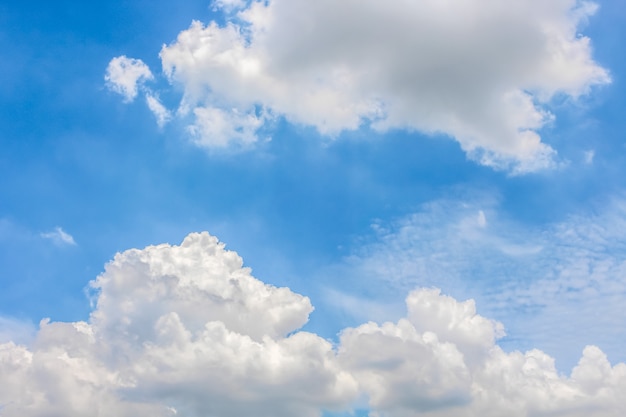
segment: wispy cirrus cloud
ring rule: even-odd
[[[559,361],[569,366],[574,363],[581,348],[592,341],[600,345],[614,358],[624,360],[622,341],[626,336],[626,320],[621,310],[626,298],[626,202],[619,196],[592,213],[583,212],[571,214],[565,221],[529,227],[503,216],[496,199],[478,198],[461,200],[441,200],[425,205],[422,210],[393,222],[374,224],[375,236],[327,274],[343,276],[349,284],[362,288],[366,285],[394,295],[408,291],[416,286],[436,286],[458,297],[471,297],[478,301],[482,310],[506,323],[511,347],[539,346],[554,353],[559,352]]]
[[[71,235],[62,229],[63,228],[56,226],[53,231],[40,233],[40,237],[42,238],[51,240],[53,243],[59,246],[69,245],[70,246],[75,246],[76,243],[72,235]]]

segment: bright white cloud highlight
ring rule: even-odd
[[[415,2],[396,0],[387,2],[346,0],[340,1],[272,0],[268,2],[253,2],[223,26],[195,22],[171,44],[163,47],[160,55],[165,73],[171,81],[181,85],[185,92],[181,108],[182,115],[192,109],[196,120],[191,130],[201,137],[196,143],[209,147],[254,140],[258,107],[292,121],[316,127],[322,134],[334,135],[369,124],[374,130],[406,129],[454,137],[468,155],[483,164],[517,173],[551,167],[555,162],[556,151],[541,141],[539,131],[552,117],[547,108],[554,95],[578,96],[589,93],[590,87],[610,82],[608,72],[594,62],[589,39],[578,32],[597,8],[593,3],[568,0],[548,2],[536,0],[515,0],[503,3],[476,0],[443,2],[434,0]],[[213,4],[222,7],[241,7],[240,1],[219,1]]]
[[[111,90],[123,96],[125,101],[130,102],[134,100],[138,93],[138,87],[144,82],[154,78],[152,73],[147,65],[139,59],[135,59],[124,56],[119,56],[110,61],[106,70],[105,79],[107,87]]]
[[[180,246],[160,245],[118,253],[92,285],[96,306],[88,322],[69,323],[42,321],[34,342],[28,347],[9,342],[0,345],[0,411],[3,417],[82,416],[198,416],[233,417],[320,416],[324,408],[349,411],[356,398],[367,398],[372,416],[405,417],[420,415],[436,417],[468,416],[473,417],[546,415],[607,417],[625,414],[626,364],[611,366],[601,349],[589,345],[569,377],[556,372],[553,359],[539,350],[505,353],[496,343],[503,333],[501,324],[477,314],[473,300],[460,302],[433,289],[414,290],[407,298],[408,315],[394,323],[368,323],[343,330],[336,346],[317,335],[299,330],[313,310],[309,299],[286,288],[277,288],[258,281],[242,263],[241,258],[207,233],[189,235]]]
[[[57,245],[62,246],[66,245],[75,246],[76,244],[74,238],[60,227],[55,227],[54,231],[42,233],[41,232],[40,236],[45,239],[49,239]]]

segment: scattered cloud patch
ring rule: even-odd
[[[553,359],[539,350],[505,353],[496,342],[503,336],[502,324],[477,314],[473,299],[461,302],[434,289],[414,289],[406,299],[407,315],[396,322],[368,323],[342,330],[335,345],[315,334],[299,330],[313,310],[309,299],[286,288],[275,288],[254,278],[239,256],[207,233],[188,235],[179,247],[165,244],[118,253],[91,286],[96,292],[96,305],[88,321],[68,323],[43,320],[30,348],[11,341],[0,344],[0,401],[3,417],[110,415],[197,416],[320,416],[324,410],[349,413],[358,400],[366,397],[372,416],[405,417],[417,415],[436,416],[509,416],[546,415],[607,417],[624,415],[626,403],[622,394],[626,386],[626,364],[611,366],[605,354],[596,346],[588,346],[569,376],[557,373]]]
[[[228,111],[215,107],[196,107],[193,111],[195,118],[195,123],[189,126],[189,130],[195,143],[199,146],[211,149],[220,148],[225,148],[237,146],[245,148],[255,143],[258,140],[256,132],[264,124],[264,116],[257,116],[253,110],[240,113],[236,110]]]
[[[363,245],[332,272],[344,276],[349,285],[359,287],[361,282],[368,282],[367,292],[401,294],[417,286],[436,286],[458,297],[476,298],[483,311],[507,323],[512,344],[516,340],[560,354],[558,360],[568,366],[575,362],[582,347],[590,343],[599,343],[608,354],[624,360],[622,341],[626,336],[626,320],[622,314],[623,304],[626,299],[626,283],[623,279],[626,273],[626,205],[621,197],[615,199],[593,213],[571,214],[565,221],[528,228],[517,222],[502,217],[497,201],[485,199],[458,201],[438,201],[425,205],[421,210],[394,223],[376,227],[374,240]]]
[[[106,70],[105,79],[107,87],[111,90],[123,96],[126,102],[131,102],[138,96],[138,89],[145,81],[153,79],[154,77],[148,66],[144,62],[139,59],[129,58],[123,55],[114,58],[110,61]],[[150,105],[150,100],[147,104]]]
[[[75,246],[76,244],[74,238],[60,227],[55,227],[54,231],[42,233],[40,235],[42,238],[51,240],[55,244],[59,246],[67,246],[65,245]]]
[[[218,10],[222,10],[226,12],[231,12],[244,9],[247,3],[245,0],[212,0],[212,6],[213,10],[217,11]]]

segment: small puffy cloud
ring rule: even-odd
[[[67,245],[74,246],[76,245],[74,238],[60,227],[55,227],[54,231],[42,233],[40,235],[43,239],[48,239],[55,243],[56,245],[61,246]]]
[[[142,60],[127,57],[123,55],[114,58],[110,61],[106,70],[105,79],[107,87],[111,90],[123,96],[125,101],[130,102],[134,100],[138,93],[138,88],[143,82],[154,78],[152,73],[147,65]]]
[[[196,21],[160,52],[164,71],[170,81],[184,87],[181,115],[192,108],[196,121],[192,130],[201,146],[222,146],[226,143],[251,142],[262,121],[255,120],[252,108],[260,108],[293,122],[313,126],[322,134],[334,135],[368,125],[378,131],[404,129],[450,136],[457,140],[468,156],[482,164],[517,174],[555,166],[556,151],[541,140],[540,131],[553,117],[549,110],[550,100],[557,95],[578,97],[589,92],[592,87],[610,82],[609,73],[593,60],[590,39],[580,34],[580,29],[597,8],[594,3],[569,0],[555,2],[516,0],[502,4],[477,0],[441,2],[434,0],[416,2],[396,1],[340,1],[272,0],[251,2],[221,27],[214,22],[205,25]],[[213,3],[216,8],[241,8],[244,2],[236,0],[220,0]]]

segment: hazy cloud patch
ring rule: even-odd
[[[62,228],[57,226],[53,231],[49,232],[45,232],[40,234],[42,238],[51,240],[55,244],[59,246],[75,246],[76,243],[73,237],[62,229]]]

